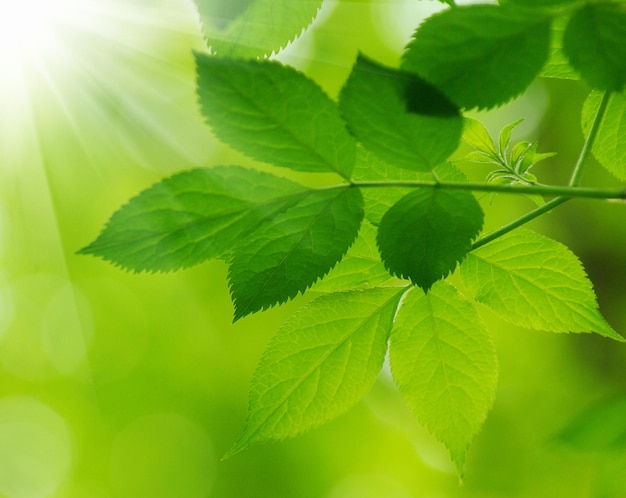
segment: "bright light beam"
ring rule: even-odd
[[[55,34],[61,25],[70,23],[76,23],[80,4],[80,0],[0,0],[0,64],[1,76],[3,80],[8,76],[14,76],[14,71],[19,71],[23,60],[35,57],[39,54],[58,50],[59,42]]]
[[[47,153],[61,150],[61,141],[50,137],[56,131],[91,157],[110,157],[112,150],[150,169],[172,169],[183,157],[201,163],[207,155],[206,129],[196,111],[192,49],[202,49],[204,45],[200,34],[194,2],[188,0],[0,0],[0,169],[21,168],[23,151],[33,149],[28,140],[45,141]],[[54,168],[70,167],[68,160]]]
[[[64,45],[62,34],[68,27],[84,26],[87,17],[85,7],[89,0],[0,0],[0,100],[4,120],[11,119],[10,126],[15,126],[17,117],[28,111],[29,91],[29,82],[33,80],[31,75],[47,67],[52,61],[62,59],[68,50]]]

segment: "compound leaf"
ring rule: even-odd
[[[331,269],[342,258],[357,236],[363,216],[363,199],[358,189],[346,188],[337,190],[317,191],[259,228],[236,247],[229,270],[229,278],[235,309],[235,319],[286,301],[303,292]]]
[[[523,92],[539,72],[547,59],[550,39],[550,17],[529,9],[487,5],[472,5],[446,10],[430,17],[418,28],[404,55],[402,67],[419,75],[439,88],[458,106],[466,108],[490,108],[504,103]]]
[[[348,179],[356,159],[356,143],[347,130],[334,103],[316,83],[294,69],[273,61],[235,60],[196,54],[199,102],[204,116],[219,139],[255,159],[299,171],[318,172],[334,172]]]
[[[345,412],[363,396],[374,382],[384,362],[389,334],[398,302],[405,290],[391,287],[324,295],[308,304],[289,319],[272,339],[254,375],[250,392],[249,415],[242,435],[226,456],[230,456],[258,442],[281,439],[297,435]]]
[[[444,281],[436,284],[427,295],[417,288],[405,296],[392,330],[390,344],[390,359],[393,375],[400,391],[420,422],[447,447],[458,470],[462,474],[466,449],[485,419],[494,399],[497,380],[497,362],[494,347],[484,325],[472,303],[461,296],[453,286]]]
[[[528,230],[517,229],[471,252],[461,265],[461,274],[464,284],[477,301],[487,306],[503,319],[518,326],[554,332],[592,332],[621,341],[625,341],[607,323],[599,312],[595,294],[579,260],[567,247],[553,240]]]
[[[626,4],[601,4],[595,5],[589,4],[576,11],[571,18],[565,30],[563,41],[563,50],[572,65],[591,86],[597,89],[611,91],[621,91],[626,84]]]
[[[410,193],[401,199],[383,216],[379,228],[377,240],[383,262],[393,275],[409,279],[426,291],[438,280],[447,276],[466,255],[470,251],[472,240],[481,230],[483,222],[483,212],[473,195],[465,191],[456,191],[433,188],[424,188]]]
[[[306,196],[310,190],[288,180],[266,173],[239,167],[216,167],[211,169],[194,169],[176,174],[152,186],[132,199],[113,215],[97,239],[78,252],[99,256],[124,268],[139,271],[170,271],[198,264],[208,259],[222,257],[234,247],[240,239],[249,235],[262,223],[288,208]]]
[[[283,48],[309,26],[316,16],[322,4],[322,0],[230,0],[226,1],[206,0],[194,0],[198,10],[204,34],[212,53],[221,56],[251,58],[267,56]]]
[[[626,181],[626,96],[624,92],[612,94],[603,119],[600,124],[592,150],[593,154],[602,166],[622,181]],[[582,117],[582,127],[587,134],[602,98],[602,92],[592,91],[583,106]]]
[[[351,130],[364,147],[397,166],[414,171],[428,171],[447,159],[457,148],[462,133],[463,123],[457,108],[433,86],[412,74],[382,66],[359,54],[351,74],[340,94],[339,107]]]

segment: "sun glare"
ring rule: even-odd
[[[0,0],[1,7],[0,12],[0,61],[3,79],[19,70],[25,59],[35,58],[40,54],[59,50],[59,40],[56,34],[64,25],[75,23],[80,20],[80,0],[57,0],[53,2],[46,0]]]
[[[24,150],[33,150],[32,141],[40,142],[55,132],[68,131],[91,158],[115,150],[154,169],[161,164],[177,164],[180,155],[203,159],[194,152],[198,150],[200,129],[203,133],[202,141],[206,143],[206,131],[196,114],[195,105],[192,49],[200,49],[202,43],[193,2],[186,0],[0,0],[0,167],[6,170],[9,163],[19,168]],[[50,138],[46,151],[61,148],[59,140]],[[156,137],[156,145],[144,147],[145,141]],[[167,124],[174,121],[180,124],[174,130]]]
[[[63,36],[72,29],[88,27],[93,20],[88,7],[94,0],[0,0],[0,102],[3,108],[2,119],[10,121],[9,126],[13,127],[17,126],[16,120],[24,120],[29,110],[29,94],[33,89],[33,82],[49,73],[50,67],[58,63],[68,56],[70,49],[65,42]]]

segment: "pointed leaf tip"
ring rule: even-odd
[[[336,173],[345,179],[349,178],[356,160],[356,142],[348,132],[335,103],[330,98],[314,81],[295,69],[273,60],[258,61],[252,60],[229,59],[201,54],[196,54],[198,98],[202,113],[218,139],[256,160],[299,171],[312,172]]]
[[[99,256],[123,268],[135,271],[163,272],[176,270],[204,262],[208,259],[223,257],[240,239],[248,236],[261,224],[294,204],[307,193],[308,189],[288,180],[266,173],[233,166],[229,167],[199,168],[178,173],[155,184],[135,197],[115,212],[95,241],[81,249],[78,253]]]
[[[461,265],[461,276],[466,288],[477,301],[487,306],[503,319],[513,324],[532,329],[564,333],[585,333],[594,332],[623,343],[625,339],[614,331],[599,312],[595,293],[579,259],[563,244],[526,229],[517,229],[471,252]]]
[[[319,297],[300,310],[286,322],[272,339],[259,364],[252,381],[250,392],[249,415],[242,435],[225,456],[229,457],[256,443],[293,437],[321,424],[345,412],[357,402],[375,381],[384,362],[389,334],[398,303],[405,289],[391,288],[376,288],[360,291],[353,291],[329,294]]]
[[[322,0],[256,0],[252,2],[204,0],[194,0],[199,14],[203,33],[212,52],[223,57],[252,58],[262,58],[279,52],[291,42],[298,38],[304,30],[308,28],[316,17],[322,5]]]
[[[360,55],[357,60],[348,79],[340,92],[339,107],[352,132],[365,148],[399,167],[414,171],[430,171],[449,157],[457,148],[460,140],[463,124],[458,108],[435,87],[414,74],[386,67]]]
[[[250,314],[287,301],[304,292],[320,278],[327,274],[344,255],[356,238],[363,218],[363,199],[358,189],[346,188],[337,190],[315,191],[292,208],[277,216],[269,223],[263,225],[235,248],[229,271],[229,281],[235,307],[235,320]]]
[[[466,255],[470,251],[472,241],[480,232],[483,222],[483,212],[475,198],[470,192],[435,189],[421,189],[408,194],[397,202],[383,217],[379,227],[377,240],[383,262],[392,274],[403,278],[407,278],[427,292],[436,281],[447,276]]]
[[[495,397],[498,369],[495,349],[489,335],[472,302],[466,299],[451,285],[444,281],[436,283],[427,295],[415,288],[406,294],[396,318],[390,341],[390,359],[393,376],[403,397],[418,419],[431,433],[447,447],[458,472],[462,476],[467,448],[486,418]]]
[[[493,5],[468,5],[445,10],[430,17],[415,32],[413,41],[409,43],[405,52],[402,68],[418,74],[439,88],[454,102],[462,108],[491,108],[504,103],[521,94],[535,78],[543,66],[548,56],[551,17],[535,10]]]

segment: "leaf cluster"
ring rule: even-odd
[[[461,473],[467,447],[493,404],[497,375],[496,352],[476,307],[478,302],[515,325],[557,332],[594,332],[619,341],[623,340],[601,317],[593,290],[578,258],[562,244],[527,230],[506,231],[487,244],[476,245],[485,216],[464,174],[448,162],[463,137],[474,149],[469,158],[494,165],[487,183],[536,186],[531,167],[553,154],[537,154],[537,142],[510,144],[515,122],[503,129],[496,144],[480,122],[463,118],[463,109],[496,107],[522,93],[539,74],[555,76],[565,65],[598,90],[621,91],[626,83],[626,12],[621,4],[518,0],[501,4],[454,7],[428,18],[416,31],[399,68],[386,67],[360,53],[335,103],[312,79],[292,68],[266,58],[306,27],[321,5],[321,1],[253,1],[243,14],[224,29],[211,26],[205,1],[197,1],[211,53],[196,53],[198,100],[202,113],[216,138],[269,167],[271,172],[225,165],[183,171],[148,188],[117,211],[95,241],[81,250],[133,271],[172,271],[215,258],[226,261],[235,320],[284,302],[311,288],[320,295],[286,322],[269,344],[251,383],[249,418],[243,433],[229,455],[257,442],[293,436],[336,416],[357,402],[375,381],[388,351],[396,384],[421,423],[445,444]],[[609,136],[626,110],[622,96],[614,96],[603,124],[593,120],[596,95],[592,95],[583,116],[598,138],[593,151],[622,175],[626,144]],[[284,178],[280,170],[336,175],[337,183],[315,188]],[[444,279],[460,267],[461,285],[458,289]],[[550,37],[563,27],[562,37]]]

